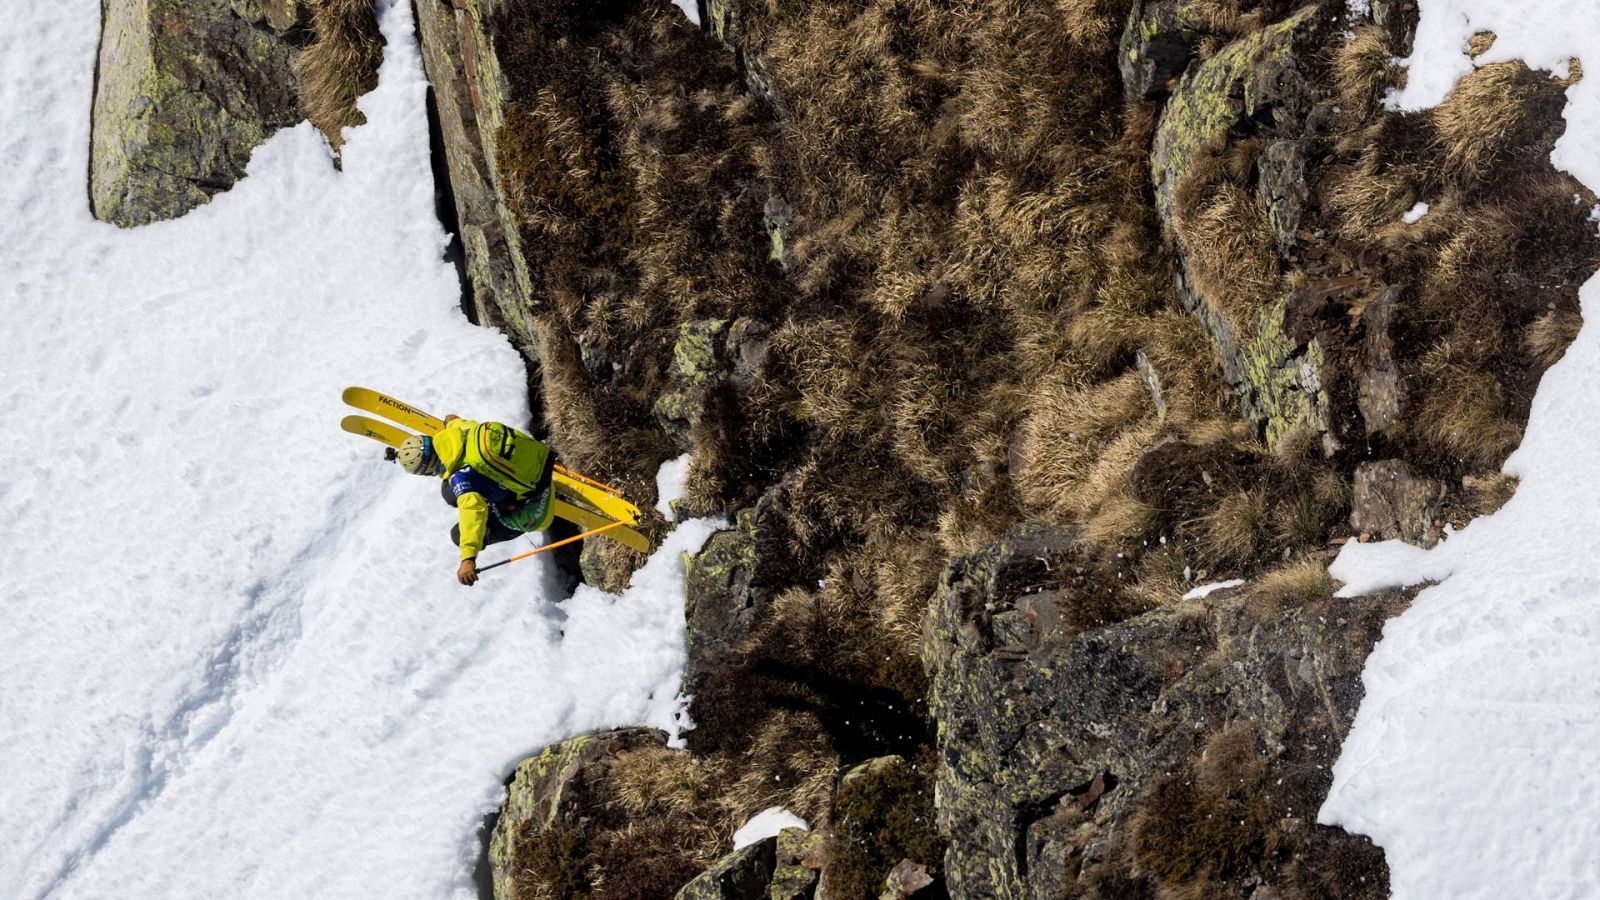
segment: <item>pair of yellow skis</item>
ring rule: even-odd
[[[619,491],[558,465],[552,475],[555,494],[552,500],[554,514],[589,531],[605,528],[601,536],[617,541],[639,552],[649,553],[650,545],[648,539],[632,527],[638,523],[640,511],[622,497]],[[444,426],[444,420],[383,394],[363,387],[349,387],[342,393],[343,400],[350,406],[376,414],[424,435],[431,436]],[[343,430],[398,448],[412,433],[384,422],[360,415],[349,415],[340,422]]]

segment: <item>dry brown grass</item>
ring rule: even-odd
[[[1394,56],[1385,30],[1376,25],[1365,25],[1356,29],[1351,39],[1339,46],[1333,68],[1334,83],[1342,103],[1355,106],[1369,113],[1387,89],[1395,83],[1396,75]]]
[[[1208,192],[1193,187],[1192,206],[1181,210],[1175,227],[1184,248],[1187,267],[1198,291],[1226,318],[1240,337],[1253,333],[1255,315],[1282,294],[1284,287],[1276,246],[1264,205],[1252,190],[1225,181]]]
[[[1130,372],[1106,384],[1085,386],[1059,383],[1043,383],[1030,402],[1030,413],[1023,423],[1019,442],[1022,464],[1016,475],[1023,502],[1066,519],[1085,517],[1124,487],[1133,459],[1154,440],[1159,430],[1150,393],[1137,373]]]
[[[1445,163],[1451,172],[1458,177],[1481,177],[1488,174],[1486,170],[1517,146],[1535,140],[1539,132],[1548,128],[1552,103],[1559,103],[1560,85],[1543,74],[1530,71],[1523,63],[1495,63],[1483,67],[1459,81],[1448,98],[1431,113],[1443,146]]]
[[[294,64],[302,106],[308,118],[326,137],[334,151],[336,163],[343,140],[342,129],[363,124],[366,119],[357,107],[358,98],[376,86],[378,67],[382,60],[384,41],[378,26],[375,0],[308,0],[314,42],[297,56]]]
[[[1250,581],[1246,588],[1248,612],[1258,621],[1272,619],[1290,609],[1331,596],[1334,584],[1327,573],[1327,560],[1309,557],[1268,572]]]
[[[1527,352],[1540,366],[1547,367],[1555,364],[1565,353],[1568,346],[1575,340],[1582,325],[1582,314],[1575,310],[1563,309],[1550,309],[1524,329],[1522,339]]]
[[[1227,494],[1209,511],[1193,522],[1197,533],[1197,548],[1202,559],[1213,565],[1239,564],[1251,560],[1263,540],[1268,523],[1268,499],[1263,491],[1256,489],[1240,489]]]

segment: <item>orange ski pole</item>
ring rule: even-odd
[[[594,530],[541,547],[477,569],[477,573],[480,573],[558,548],[610,530],[624,525],[625,523],[618,521]]]

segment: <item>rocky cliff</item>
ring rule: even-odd
[[[1332,763],[1355,710],[1365,656],[1406,595],[1336,600],[1324,566],[1341,542],[1393,537],[1424,545],[1511,495],[1498,466],[1518,442],[1537,380],[1577,332],[1577,288],[1600,263],[1588,212],[1596,198],[1548,164],[1567,82],[1507,62],[1479,67],[1437,110],[1407,114],[1383,106],[1415,26],[1410,5],[1188,0],[703,2],[703,29],[665,0],[416,0],[417,19],[473,308],[521,347],[537,385],[536,409],[563,458],[651,503],[661,462],[691,453],[686,512],[726,514],[734,524],[690,561],[685,607],[694,728],[681,752],[647,731],[582,736],[524,762],[510,787],[491,851],[496,897],[1376,897],[1388,893],[1384,856],[1366,840],[1314,824]],[[128,224],[180,212],[230,181],[264,131],[292,120],[296,12],[226,5],[163,16],[159,2],[125,2],[107,16],[94,130],[96,213]],[[733,852],[733,829],[773,804],[792,809],[813,825]],[[586,578],[621,585],[642,558],[610,546],[585,549]],[[212,70],[229,77],[173,82],[126,73]],[[1244,583],[1199,597],[1194,586],[1226,578]]]

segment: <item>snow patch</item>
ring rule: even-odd
[[[734,834],[733,840],[735,851],[771,837],[776,837],[783,829],[792,828],[810,830],[809,824],[803,819],[781,807],[770,807],[754,816]]]
[[[1235,579],[1211,583],[1195,587],[1184,594],[1180,599],[1185,601],[1203,598],[1217,591],[1237,587],[1245,584],[1245,579]]]
[[[684,494],[687,475],[691,459],[691,454],[684,454],[677,458],[665,462],[660,466],[656,479],[658,498],[656,508],[669,522],[674,520],[675,516],[670,503],[681,499]]]
[[[701,25],[701,21],[696,0],[674,0],[675,5],[681,10],[691,22],[698,26]]]
[[[1504,467],[1522,480],[1514,497],[1495,514],[1476,520],[1431,551],[1394,543],[1346,544],[1329,572],[1346,583],[1341,595],[1429,581],[1406,612],[1389,623],[1363,671],[1365,695],[1333,771],[1334,780],[1318,820],[1370,836],[1387,854],[1393,897],[1600,897],[1600,818],[1593,815],[1600,792],[1600,563],[1592,547],[1600,526],[1600,417],[1593,415],[1593,398],[1600,393],[1600,335],[1587,323],[1562,359],[1546,373],[1534,399],[1523,444]],[[1600,6],[1586,0],[1423,0],[1406,88],[1393,96],[1396,106],[1417,111],[1439,103],[1475,63],[1464,51],[1472,34],[1492,30],[1498,37],[1477,65],[1517,59],[1564,76],[1571,58],[1600,59]],[[1600,188],[1600,79],[1586,78],[1567,89],[1566,128],[1553,153],[1553,162],[1593,189]],[[1600,319],[1600,281],[1592,279],[1579,291],[1585,323]]]
[[[1401,217],[1404,224],[1410,225],[1415,224],[1428,214],[1430,210],[1429,204],[1425,202],[1418,202],[1408,211]]]

